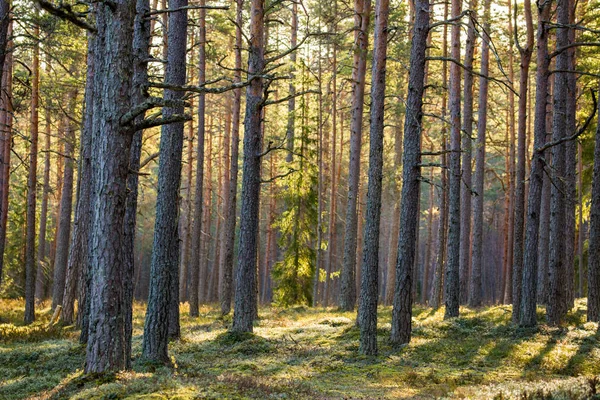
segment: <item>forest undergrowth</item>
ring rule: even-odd
[[[297,307],[288,309],[262,308],[252,334],[234,336],[227,332],[231,318],[220,318],[216,307],[202,306],[200,318],[188,318],[186,305],[182,306],[182,340],[171,343],[170,350],[173,363],[171,367],[145,363],[141,359],[141,344],[145,305],[138,303],[134,306],[133,371],[103,375],[83,375],[85,348],[78,343],[78,331],[72,326],[48,326],[52,314],[48,304],[43,304],[36,323],[24,327],[21,322],[24,310],[22,300],[0,300],[0,399],[235,399],[250,398],[265,399],[410,398],[421,399],[460,398],[485,399],[600,399],[600,347],[597,323],[586,323],[586,305],[584,300],[578,300],[564,327],[544,326],[543,309],[538,310],[539,328],[521,329],[511,324],[511,306],[496,306],[474,310],[461,308],[461,317],[443,322],[443,309],[415,308],[413,322],[413,338],[409,346],[393,349],[388,342],[391,315],[389,307],[381,307],[378,334],[379,356],[373,357],[358,355],[359,330],[355,327],[355,314],[331,309]]]

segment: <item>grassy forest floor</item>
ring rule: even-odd
[[[459,319],[442,321],[443,311],[417,307],[414,313],[413,341],[409,345],[394,351],[387,342],[391,315],[389,307],[380,308],[379,355],[374,358],[357,355],[359,331],[354,325],[354,314],[328,309],[293,308],[289,309],[261,308],[254,335],[234,337],[226,333],[231,319],[219,319],[216,308],[203,307],[200,319],[189,319],[186,306],[182,308],[182,340],[171,343],[170,352],[175,364],[173,368],[145,364],[140,360],[144,305],[136,303],[134,312],[133,371],[101,376],[82,376],[85,348],[78,343],[78,332],[72,327],[46,327],[51,316],[48,305],[42,308],[36,323],[28,327],[22,326],[23,301],[0,301],[0,399],[121,399],[268,398],[287,399],[372,398],[575,399],[591,399],[600,388],[600,338],[597,324],[585,322],[585,302],[578,301],[564,328],[552,328],[542,324],[536,329],[518,329],[510,324],[511,307],[507,306],[490,307],[475,311],[463,308]],[[543,324],[543,309],[537,314]]]

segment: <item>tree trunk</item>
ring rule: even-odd
[[[440,214],[437,243],[437,257],[434,276],[434,284],[431,302],[432,307],[436,309],[441,305],[443,293],[442,290],[444,282],[444,269],[446,258],[446,248],[448,215],[447,199],[448,195],[447,172],[446,168],[442,168],[440,173],[441,177],[441,183],[439,213]],[[441,165],[445,167],[447,163],[446,148],[447,150],[446,124],[444,123],[441,128],[442,154],[440,157]],[[442,48],[442,53],[445,60],[447,57],[447,25],[444,25],[443,29]],[[447,99],[447,93],[445,90],[442,95],[441,108],[442,119],[446,119]],[[442,86],[447,88],[447,62],[444,60],[442,68]],[[448,2],[444,3],[444,20],[448,20]]]
[[[201,93],[198,97],[198,102],[197,115],[198,119],[196,173],[196,180],[194,206],[191,249],[191,279],[189,303],[190,305],[190,316],[195,317],[199,316],[199,288],[200,270],[202,262],[201,257],[201,253],[204,241],[202,237],[203,224],[204,188],[203,190],[204,180],[205,138],[205,121],[206,99],[205,94]],[[206,55],[205,51],[206,37],[206,9],[199,9],[199,16],[198,81],[201,86],[206,80]],[[205,0],[201,0],[201,4],[205,4]]]
[[[63,189],[61,194],[60,211],[60,218],[58,222],[57,233],[57,249],[54,263],[55,271],[62,270],[62,288],[55,279],[54,289],[53,302],[56,301],[54,308],[59,305],[66,305],[70,307],[71,301],[74,302],[77,280],[77,271],[68,270],[68,266],[69,246],[71,234],[71,222],[73,197],[74,165],[75,130],[74,123],[69,119],[69,115],[64,115],[66,129],[64,134],[65,166],[63,176]],[[69,114],[73,115],[76,108],[77,96],[77,91],[73,90],[68,95],[68,106]],[[72,323],[73,319],[73,313],[70,308],[68,319],[60,318],[66,323]],[[65,297],[66,296],[69,304],[65,304]]]
[[[92,157],[93,139],[94,82],[95,35],[88,32],[88,46],[83,120],[80,138],[80,158],[78,198],[75,213],[73,232],[74,243],[71,247],[69,258],[69,263],[78,264],[80,284],[78,288],[77,297],[78,304],[77,325],[81,330],[80,337],[80,343],[87,343],[89,328],[91,279],[92,279],[89,248],[90,243],[92,215],[92,201],[94,201],[94,190]]]
[[[525,0],[524,5],[524,10],[526,25],[526,34],[527,40],[524,48],[519,47],[520,57],[520,75],[519,86],[517,150],[517,167],[515,181],[514,226],[514,236],[512,274],[512,283],[513,287],[512,292],[513,298],[512,319],[513,323],[519,322],[519,315],[521,304],[521,296],[523,272],[524,219],[525,211],[525,187],[526,165],[527,117],[527,98],[529,71],[534,42],[533,25],[531,11],[531,6],[529,0]]]
[[[476,38],[475,33],[475,24],[474,20],[477,10],[477,0],[469,0],[469,8],[474,13],[469,20],[467,34],[465,49],[465,71],[463,93],[463,110],[462,121],[463,139],[462,148],[463,152],[462,167],[461,204],[461,230],[459,267],[460,283],[460,302],[464,304],[467,302],[469,294],[469,273],[471,269],[471,231],[472,203],[472,147],[473,125],[473,76],[472,71]]]
[[[470,284],[468,303],[470,307],[479,307],[482,302],[483,243],[484,207],[485,156],[486,148],[487,118],[488,96],[488,80],[483,76],[488,76],[489,72],[489,49],[490,37],[486,34],[483,35],[481,49],[481,67],[480,65],[481,77],[479,83],[478,124],[477,122],[477,138],[475,154],[475,169],[474,190],[476,195],[473,210],[473,243]],[[490,20],[490,14],[491,0],[485,0],[484,5],[484,32],[490,32],[491,25]]]
[[[363,258],[361,272],[361,283],[358,313],[358,322],[360,329],[360,346],[359,350],[362,354],[371,355],[377,354],[377,320],[379,249],[383,169],[383,145],[387,46],[389,6],[389,0],[377,0],[376,5],[374,47],[372,74],[370,124],[369,170],[366,214],[364,232]]]
[[[8,198],[10,174],[10,161],[12,142],[12,104],[11,100],[12,92],[12,54],[8,53],[5,57],[5,61],[0,66],[2,73],[2,79],[0,79],[0,88],[2,89],[0,95],[0,100],[2,104],[0,108],[0,123],[1,133],[0,137],[1,141],[0,150],[0,251],[0,284],[2,283],[4,259],[4,253],[6,241],[7,215],[8,217]],[[12,22],[9,22],[7,38],[12,34]],[[0,3],[0,15],[7,15],[3,8],[3,3]],[[1,23],[0,21],[0,41],[2,36]]]
[[[537,322],[536,308],[537,294],[538,264],[538,252],[541,220],[540,222],[542,194],[544,183],[544,153],[535,150],[543,146],[546,141],[546,106],[548,99],[548,70],[549,66],[548,47],[548,23],[550,15],[550,3],[538,3],[538,10],[536,92],[536,98],[534,130],[534,149],[531,165],[527,210],[526,228],[524,240],[524,251],[521,296],[521,308],[518,323],[522,326],[535,326]]]
[[[36,279],[35,296],[38,301],[44,300],[45,294],[45,288],[48,282],[48,261],[46,257],[47,242],[46,237],[48,214],[48,200],[50,189],[50,170],[51,166],[50,162],[51,142],[51,122],[49,109],[45,108],[45,153],[42,200],[41,206],[39,232],[38,239],[37,268]],[[48,70],[50,65],[48,62],[47,66]]]
[[[56,253],[54,265],[53,308],[54,310],[58,305],[62,306],[65,292],[68,292],[70,298],[76,289],[68,287],[76,283],[75,274],[69,280],[69,286],[66,286],[67,278],[67,268],[71,230],[72,203],[73,195],[74,165],[73,157],[74,153],[75,137],[73,123],[65,114],[65,124],[66,130],[64,134],[65,166],[63,172],[63,187],[61,195],[59,219],[57,229],[57,236]],[[68,108],[71,115],[75,109],[77,98],[77,92],[74,91],[68,94]]]
[[[246,94],[246,107],[244,139],[244,154],[242,184],[242,198],[240,228],[240,238],[236,284],[234,317],[231,329],[234,332],[252,332],[256,300],[255,283],[257,267],[257,247],[259,215],[260,187],[262,138],[261,131],[261,117],[264,104],[264,83],[262,78],[256,77],[248,86]],[[265,37],[264,32],[264,0],[252,0],[250,6],[251,10],[248,75],[261,75],[265,65],[264,48]]]
[[[128,363],[127,358],[131,344],[126,341],[125,329],[123,252],[122,245],[127,192],[127,180],[129,168],[129,155],[132,138],[131,127],[121,126],[120,118],[131,109],[132,53],[132,43],[135,2],[131,0],[116,0],[109,4],[97,2],[95,11],[97,32],[95,40],[94,63],[94,94],[99,101],[94,101],[91,162],[94,188],[93,192],[90,246],[89,330],[86,355],[85,373],[99,373],[124,369]]]
[[[26,226],[25,261],[25,309],[24,320],[26,324],[32,323],[35,319],[35,283],[36,275],[35,242],[36,212],[37,167],[38,147],[38,129],[39,119],[38,115],[39,99],[39,48],[38,39],[40,32],[39,26],[35,23],[33,33],[35,42],[33,55],[32,74],[31,114],[30,127],[29,170],[28,174],[27,187]],[[36,16],[39,16],[39,11],[36,7]]]
[[[460,169],[461,153],[461,138],[460,111],[461,100],[460,81],[461,71],[459,65],[451,62],[449,81],[449,107],[451,128],[450,133],[450,151],[448,167],[449,180],[448,211],[449,222],[447,250],[447,261],[445,281],[445,319],[459,316],[459,297],[460,293],[459,280],[460,233],[461,229],[460,223],[461,201],[460,191],[461,187],[461,173]],[[451,32],[451,59],[460,60],[460,25],[452,25]],[[462,10],[462,0],[451,0],[451,18],[458,18]]]
[[[225,315],[230,312],[233,290],[233,274],[234,248],[236,220],[236,205],[238,174],[239,134],[241,99],[241,89],[236,89],[233,93],[232,122],[231,139],[231,151],[228,186],[224,201],[225,217],[224,226],[222,232],[222,245],[220,259],[219,299],[221,307],[221,314]],[[242,39],[242,34],[241,30],[242,24],[243,4],[243,0],[236,0],[236,29],[235,56],[235,67],[234,82],[240,82],[241,78],[242,56],[241,57]]]
[[[418,231],[418,207],[420,192],[420,185],[421,141],[422,129],[421,124],[423,113],[422,109],[423,103],[427,40],[429,29],[429,0],[420,0],[416,2],[412,44],[411,48],[409,78],[404,130],[403,173],[403,182],[401,204],[400,232],[398,243],[398,254],[396,266],[396,276],[391,329],[391,342],[396,345],[410,342],[412,327],[412,274],[416,250],[416,238]]]
[[[588,298],[587,321],[600,322],[600,102],[598,108],[598,122],[595,139],[593,175],[591,196],[590,219],[589,245],[588,256]]]
[[[344,239],[344,251],[341,275],[340,300],[340,309],[348,311],[353,310],[356,302],[356,289],[355,284],[358,216],[357,209],[357,203],[359,196],[360,166],[365,84],[366,72],[366,62],[368,50],[368,35],[371,0],[354,0],[354,20],[355,32],[352,80],[352,100],[351,109],[349,177],[348,199],[346,213],[346,225]]]
[[[168,350],[168,338],[179,337],[179,299],[178,292],[179,242],[178,228],[179,190],[181,175],[184,122],[163,125],[161,132],[157,198],[154,240],[151,265],[151,280],[145,324],[142,353],[144,358],[152,361],[169,363]],[[168,45],[167,64],[165,74],[165,83],[173,85],[185,85],[186,74],[187,9],[188,0],[171,0],[168,8],[181,10],[169,13]],[[183,105],[175,107],[164,107],[163,112],[164,117],[183,114],[184,110]],[[164,95],[165,100],[182,100],[183,91],[165,90]]]
[[[566,145],[562,143],[553,147],[552,162],[553,176],[552,174],[550,234],[549,285],[547,312],[547,319],[549,324],[558,324],[563,321],[567,313],[567,274],[565,262],[565,244],[564,229],[566,222],[566,186],[564,181],[566,170]],[[553,119],[553,141],[559,140],[566,136],[566,130],[568,86],[568,74],[563,72],[555,73]],[[570,0],[557,0],[557,22],[564,26],[556,28],[556,48],[559,49],[569,44],[569,29],[565,27],[569,24]],[[556,58],[556,70],[569,70],[569,53],[563,50]]]

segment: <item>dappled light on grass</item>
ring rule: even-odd
[[[444,397],[471,398],[520,398],[522,391],[563,392],[563,398],[577,398],[590,393],[589,379],[600,374],[600,349],[597,324],[585,322],[585,302],[578,301],[576,309],[569,316],[570,325],[558,328],[543,325],[534,329],[520,329],[510,324],[510,306],[497,306],[474,310],[462,308],[460,318],[443,321],[443,310],[416,307],[414,314],[413,339],[409,345],[394,349],[388,342],[390,326],[390,307],[381,307],[378,334],[379,355],[374,358],[358,355],[358,330],[355,325],[355,314],[328,309],[294,308],[287,309],[261,308],[253,334],[233,335],[227,332],[232,317],[221,318],[217,308],[202,306],[199,318],[188,318],[186,305],[182,306],[182,339],[170,344],[175,367],[144,364],[140,359],[145,305],[136,304],[134,308],[133,371],[105,376],[82,376],[84,347],[77,343],[77,331],[72,327],[56,327],[56,332],[31,340],[23,327],[8,324],[18,337],[0,343],[0,399],[40,398],[54,399],[149,398],[155,399],[172,398],[292,398],[297,399],[342,398],[423,398]]]

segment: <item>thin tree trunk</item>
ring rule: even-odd
[[[36,197],[37,175],[38,139],[38,129],[39,119],[38,115],[39,99],[39,48],[38,39],[40,31],[39,26],[36,22],[33,33],[35,42],[34,46],[32,70],[32,83],[31,106],[29,162],[29,168],[27,186],[26,227],[25,260],[25,270],[26,274],[25,287],[25,309],[24,320],[26,324],[32,323],[35,319],[35,281],[36,277],[35,240],[36,216]],[[39,11],[36,7],[36,16],[39,16]]]
[[[396,276],[390,339],[392,343],[397,345],[410,342],[412,327],[412,274],[416,249],[416,240],[418,225],[418,205],[420,193],[420,183],[421,141],[422,129],[421,124],[423,113],[422,109],[423,103],[427,40],[429,29],[429,0],[417,0],[415,10],[415,18],[411,48],[408,93],[406,105],[404,136],[403,169],[403,181],[401,205],[401,214]]]
[[[364,229],[363,257],[361,272],[361,282],[358,315],[358,319],[360,330],[360,345],[359,350],[362,354],[373,355],[377,354],[377,306],[378,298],[379,254],[381,207],[383,168],[383,148],[386,71],[389,5],[389,0],[376,0],[374,46],[372,73],[370,122],[370,135],[368,185],[366,213]]]
[[[590,222],[588,261],[588,297],[587,320],[596,322],[600,321],[600,102],[598,108],[598,122],[595,139],[594,159],[592,189],[591,194]]]
[[[529,70],[534,43],[534,35],[530,1],[524,0],[524,12],[526,24],[526,43],[524,48],[519,47],[520,60],[519,100],[518,104],[517,167],[515,181],[514,226],[514,237],[512,271],[512,295],[513,299],[512,318],[513,323],[518,323],[521,304],[521,296],[523,272],[524,221],[525,213],[525,192],[526,160],[527,120],[527,98]]]
[[[449,179],[448,212],[449,221],[447,251],[447,261],[445,281],[445,319],[459,316],[459,297],[460,293],[459,280],[460,235],[461,229],[460,223],[461,201],[460,191],[461,185],[461,173],[460,169],[461,153],[461,127],[460,123],[461,103],[461,71],[459,65],[451,62],[449,78],[449,108],[451,129],[450,130],[450,149],[448,168]],[[460,60],[460,26],[456,24],[451,27],[451,59]],[[458,18],[462,10],[462,0],[451,0],[451,18]]]
[[[80,337],[80,343],[87,343],[89,328],[91,282],[92,277],[90,259],[90,244],[92,213],[92,201],[94,201],[94,190],[92,158],[93,138],[94,88],[95,37],[92,33],[88,33],[88,44],[86,80],[84,99],[84,110],[82,128],[80,136],[80,161],[78,197],[74,220],[73,235],[74,243],[71,247],[69,263],[79,264],[79,285],[77,295],[78,306],[77,325],[81,330]]]
[[[474,20],[477,10],[477,0],[469,0],[469,8],[474,13],[469,20],[467,34],[465,49],[465,60],[464,58],[465,71],[463,93],[463,104],[462,127],[463,132],[462,155],[461,216],[461,230],[459,267],[460,283],[460,303],[466,303],[469,296],[469,273],[471,269],[471,233],[472,201],[472,147],[473,125],[473,75],[470,71],[473,67],[473,63],[476,39],[475,32],[475,24]]]
[[[48,215],[48,200],[50,189],[50,171],[51,133],[51,121],[49,108],[45,108],[45,153],[43,185],[38,242],[37,265],[35,296],[38,301],[44,300],[45,294],[45,287],[48,282],[48,261],[46,257],[47,242],[46,235]],[[50,64],[48,62],[47,70]]]
[[[74,316],[70,304],[74,303],[77,280],[77,271],[68,270],[69,245],[71,236],[71,224],[73,195],[74,173],[74,161],[75,129],[69,115],[64,115],[66,129],[64,134],[65,164],[63,179],[63,189],[61,194],[60,211],[60,218],[58,222],[57,235],[57,248],[55,260],[55,272],[61,270],[63,275],[62,288],[55,279],[53,301],[57,301],[53,307],[66,305],[70,308],[68,311],[67,319],[62,318],[63,322],[71,324]],[[77,95],[77,91],[74,90],[68,94],[68,106],[69,114],[73,115],[76,108]],[[65,294],[67,298],[67,302],[65,303]]]
[[[366,63],[368,48],[368,35],[371,0],[354,0],[354,20],[355,32],[352,80],[352,102],[351,107],[350,144],[348,188],[348,199],[346,213],[346,224],[344,238],[344,251],[341,275],[340,300],[340,308],[347,311],[353,310],[356,302],[356,289],[355,284],[358,216],[357,205],[359,194],[360,166],[365,84],[366,74]]]
[[[3,71],[0,83],[1,92],[0,97],[1,104],[0,109],[0,129],[1,133],[0,158],[0,177],[1,181],[0,186],[0,284],[2,283],[4,259],[4,253],[6,241],[8,208],[8,200],[10,173],[10,161],[12,142],[12,104],[11,100],[12,92],[12,54],[7,54],[5,61],[0,67]],[[12,35],[12,22],[9,26],[9,35]]]
[[[470,284],[468,303],[470,307],[479,307],[482,302],[483,243],[484,207],[484,189],[486,144],[488,100],[488,80],[482,77],[489,75],[489,46],[490,38],[488,34],[484,34],[482,39],[481,52],[481,67],[480,65],[481,77],[479,83],[478,117],[477,130],[477,140],[475,150],[475,169],[474,190],[476,195],[473,210],[473,243]],[[490,32],[491,25],[490,20],[490,14],[491,0],[485,0],[484,5],[484,17],[483,15],[484,32]]]
[[[440,172],[441,178],[441,184],[439,212],[440,216],[437,243],[438,250],[434,278],[434,285],[431,303],[432,307],[437,309],[441,305],[443,293],[442,290],[444,283],[444,273],[446,257],[446,245],[448,217],[447,199],[448,195],[447,170],[443,167]],[[442,153],[440,157],[441,165],[445,167],[447,163],[446,148],[447,150],[446,124],[444,123],[441,129]],[[442,53],[445,60],[447,57],[447,25],[443,26]],[[441,111],[442,119],[445,119],[447,106],[447,91],[443,92],[441,104]],[[442,86],[447,87],[447,62],[444,60],[442,70]],[[444,20],[448,20],[448,2],[444,3]]]
[[[195,317],[199,316],[199,297],[201,258],[201,252],[204,241],[202,237],[203,224],[204,188],[203,190],[204,180],[205,138],[205,122],[206,98],[204,93],[200,93],[198,97],[198,106],[197,111],[198,123],[197,140],[196,179],[193,220],[191,250],[191,279],[189,303],[190,307],[190,316]],[[198,79],[199,85],[203,85],[206,80],[206,9],[199,9],[198,67]],[[205,0],[201,0],[200,5],[205,4]]]
[[[552,174],[550,235],[549,285],[547,312],[547,319],[549,324],[558,324],[563,321],[567,313],[567,274],[565,262],[565,244],[564,229],[566,222],[566,186],[564,181],[566,170],[566,145],[563,143],[553,147],[552,162],[553,176]],[[566,136],[567,121],[568,73],[561,72],[555,73],[554,90],[553,127],[553,141],[559,140]],[[569,44],[569,29],[565,26],[569,24],[570,0],[557,0],[557,22],[563,26],[556,29],[556,48],[559,49]],[[569,57],[568,52],[564,51],[556,56],[556,70],[565,70],[569,69]]]
[[[537,322],[536,308],[537,294],[538,262],[538,252],[540,236],[541,214],[540,205],[542,201],[542,194],[544,183],[544,154],[535,150],[543,146],[546,141],[546,107],[548,99],[548,70],[549,66],[548,47],[548,23],[550,15],[551,2],[538,3],[537,54],[535,123],[534,130],[534,148],[529,181],[526,227],[524,242],[523,275],[521,293],[521,308],[518,322],[522,326],[535,326]]]
[[[244,141],[244,155],[242,185],[242,197],[240,231],[240,238],[236,284],[234,317],[231,329],[234,332],[252,332],[255,313],[256,295],[255,289],[258,233],[260,192],[261,158],[260,154],[262,149],[261,120],[262,110],[264,106],[264,83],[262,78],[256,77],[248,86],[246,94],[246,107]],[[250,34],[248,71],[249,75],[260,75],[265,67],[264,0],[251,0]]]
[[[241,100],[241,89],[236,89],[233,93],[231,144],[231,153],[227,194],[224,200],[225,215],[225,219],[222,239],[223,243],[220,259],[219,299],[221,307],[221,311],[222,315],[227,315],[230,311],[233,292],[233,271],[236,218],[236,205],[238,174],[239,132]],[[241,55],[242,41],[241,27],[242,27],[243,0],[236,0],[236,29],[235,56],[235,69],[234,82],[241,82],[241,73],[242,59]]]
[[[184,136],[184,122],[163,125],[161,132],[157,200],[154,240],[151,265],[150,290],[146,315],[142,352],[144,358],[152,361],[169,363],[168,350],[168,338],[179,337],[179,298],[178,294],[179,250],[178,218],[182,155]],[[180,9],[169,14],[168,45],[167,64],[165,74],[165,83],[173,85],[181,85],[185,84],[186,74],[187,11],[187,0],[170,0],[169,9]],[[183,105],[163,108],[163,117],[183,114]],[[183,97],[183,91],[164,90],[164,99],[178,101]]]
[[[578,145],[578,198],[578,207],[579,211],[578,216],[578,259],[578,282],[577,297],[581,298],[584,297],[584,268],[583,264],[584,258],[585,228],[583,217],[583,147],[580,142]]]

